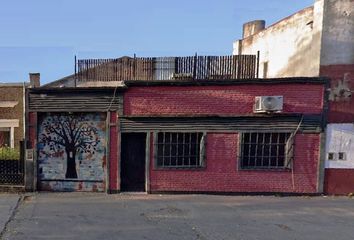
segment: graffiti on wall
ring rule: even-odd
[[[105,139],[105,114],[79,113],[72,114],[66,113],[53,113],[44,115],[39,119],[38,134],[38,158],[40,181],[59,181],[63,180],[69,183],[55,184],[61,188],[71,185],[73,189],[77,185],[68,182],[69,180],[87,182],[104,182],[105,148],[106,144]]]

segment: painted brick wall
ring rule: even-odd
[[[344,99],[340,101],[331,101],[329,108],[330,109],[328,119],[329,123],[347,123],[354,122],[354,98],[353,96],[349,99]],[[336,87],[339,81],[343,80],[346,73],[347,75],[347,84],[350,89],[354,92],[354,65],[330,65],[328,66],[321,66],[320,75],[322,76],[326,76],[331,78],[331,87],[332,89]]]
[[[323,105],[323,86],[314,84],[285,84],[263,85],[259,84],[257,85],[219,86],[196,86],[186,87],[170,86],[166,87],[162,86],[148,87],[130,87],[124,95],[124,114],[137,116],[166,115],[233,115],[252,114],[254,101],[255,96],[270,95],[284,95],[284,112],[293,113],[311,113],[316,114],[320,113]]]
[[[31,112],[28,115],[28,130],[29,148],[35,148],[37,141],[36,124],[37,126],[37,113]]]
[[[315,193],[317,186],[317,165],[319,157],[319,145],[320,139],[319,134],[298,134],[295,139],[296,149],[295,148],[294,174],[290,171],[252,171],[238,170],[237,156],[238,154],[238,133],[208,133],[207,137],[206,166],[204,169],[196,170],[154,170],[153,161],[151,161],[150,172],[150,191],[199,191],[222,192],[285,192],[308,193]],[[151,141],[151,159],[153,159],[153,146]]]
[[[336,169],[333,168],[329,169],[325,169],[325,179],[324,190],[326,194],[328,194],[345,195],[350,193],[354,193],[354,169]]]
[[[117,190],[118,190],[118,180],[117,182],[118,176],[118,132],[117,128],[118,128],[117,124],[118,120],[116,112],[111,112],[110,119],[110,128],[109,133],[110,131],[109,152],[109,162],[110,166],[109,171],[109,190],[113,192]]]

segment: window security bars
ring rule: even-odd
[[[261,133],[243,133],[241,143],[241,155],[240,160],[242,169],[282,169],[291,167],[291,163],[293,159],[293,141],[294,135],[289,133]]]
[[[203,166],[204,150],[204,142],[205,136],[201,133],[182,133],[162,132],[158,132],[155,138],[156,164],[157,168],[190,168],[201,167]]]

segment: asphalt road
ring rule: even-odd
[[[40,193],[23,199],[15,212],[15,215],[8,224],[2,238],[7,239],[98,239],[122,239],[126,240],[149,239],[155,240],[194,239],[244,239],[248,240],[259,239],[322,239],[349,240],[354,239],[354,199],[343,197],[305,197],[239,196],[187,195],[161,195],[127,194],[110,195],[85,193]]]

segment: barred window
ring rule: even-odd
[[[293,135],[289,133],[262,133],[259,132],[255,133],[243,133],[241,143],[241,155],[240,160],[242,169],[260,169],[289,168],[293,157]]]
[[[202,132],[190,133],[158,132],[155,137],[155,148],[156,166],[164,168],[187,168],[202,167],[204,164],[204,152],[205,136]]]

